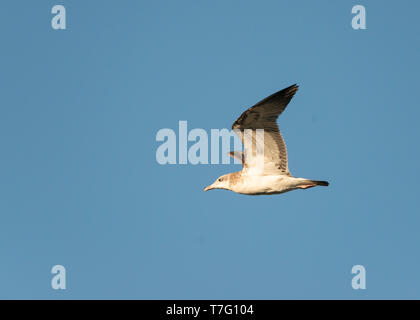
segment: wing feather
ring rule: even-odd
[[[245,147],[245,156],[246,167],[251,168],[257,166],[256,155],[256,151],[258,143],[257,134],[258,129],[264,129],[264,143],[263,147],[264,153],[264,164],[263,173],[271,173],[275,172],[283,174],[290,175],[287,160],[287,148],[276,121],[278,117],[284,110],[299,88],[296,84],[277,92],[262,100],[247,110],[233,123],[232,128],[238,135]],[[248,150],[251,145],[245,142],[246,137],[245,130],[251,130],[252,150]]]

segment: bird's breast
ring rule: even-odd
[[[278,193],[285,192],[290,190],[290,185],[288,176],[276,175],[262,175],[250,176],[244,175],[233,187],[232,185],[232,190],[238,193],[247,194],[265,194]]]

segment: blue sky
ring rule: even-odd
[[[0,63],[0,200],[0,298],[19,299],[311,299],[420,298],[419,166],[418,85],[420,47],[419,2],[404,0],[397,3],[358,0],[334,1],[97,1],[4,1],[0,3],[1,56]],[[202,192],[203,188],[224,173],[240,169],[240,165],[159,165],[155,160],[157,131],[162,128],[178,129],[178,121],[187,119],[189,128],[227,128],[248,107],[268,95],[296,82],[301,88],[278,121],[288,146],[290,171],[297,176],[330,181],[330,188],[316,188],[268,197],[249,197],[225,191]],[[367,30],[354,31],[351,27],[351,8],[360,3],[367,7]],[[67,290],[57,291],[50,288],[52,265],[65,265],[67,273]],[[51,29],[51,7],[62,3],[67,9],[67,30]],[[367,268],[367,289],[355,291],[351,286],[351,268],[358,263]]]

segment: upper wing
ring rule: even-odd
[[[265,173],[273,173],[290,175],[287,163],[287,151],[286,146],[276,121],[278,117],[284,110],[299,88],[296,84],[275,93],[259,102],[247,110],[233,123],[232,128],[238,135],[245,147],[245,160],[244,167],[248,170],[257,168]],[[259,147],[263,149],[263,168],[261,168],[262,161],[258,162],[258,156],[257,151]],[[263,129],[263,146],[258,145],[262,139],[257,138],[259,129]],[[249,141],[252,143],[250,146]]]

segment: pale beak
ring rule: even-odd
[[[213,189],[213,185],[210,185],[205,188],[204,187],[204,191],[207,191]]]

